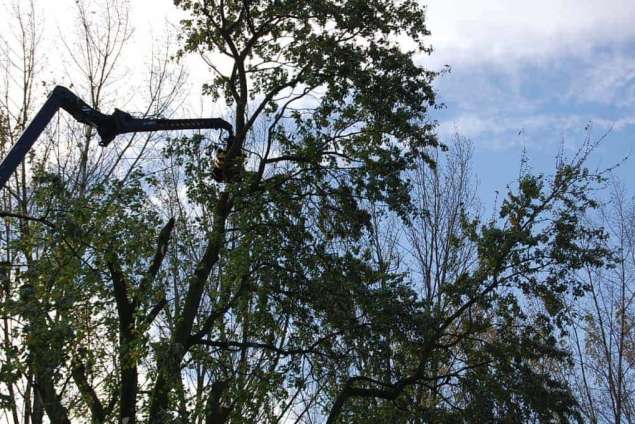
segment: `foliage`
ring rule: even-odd
[[[236,181],[222,185],[212,179],[211,164],[215,142],[202,135],[163,140],[161,166],[151,166],[142,151],[129,167],[119,161],[90,177],[90,133],[70,170],[38,167],[28,184],[28,207],[5,216],[15,220],[6,246],[16,271],[9,282],[22,290],[4,296],[1,311],[20,322],[13,335],[21,340],[5,349],[13,367],[0,370],[5,385],[13,388],[17,374],[35,387],[34,392],[52,423],[88,417],[94,422],[277,422],[294,419],[299,422],[564,421],[579,418],[578,407],[566,383],[549,369],[569,360],[558,341],[567,325],[566,300],[582,295],[586,288],[574,275],[578,269],[601,266],[607,254],[602,231],[590,227],[583,218],[586,210],[597,206],[588,193],[598,179],[584,168],[585,155],[560,163],[552,177],[524,174],[503,201],[498,218],[484,221],[470,209],[469,176],[453,179],[454,170],[465,168],[460,155],[444,169],[428,110],[436,105],[431,83],[435,75],[415,64],[415,54],[428,53],[423,7],[413,1],[251,1],[207,2],[175,0],[190,15],[183,22],[181,55],[200,52],[214,73],[204,91],[232,109],[235,131],[226,155],[226,166],[245,165]],[[420,262],[423,273],[415,273],[395,246],[406,240],[398,231],[408,232],[413,251],[427,243],[426,252],[446,259]],[[436,189],[430,196],[418,197],[430,181]],[[538,312],[529,309],[531,302],[542,302]],[[418,276],[435,274],[435,283]],[[416,51],[402,49],[408,40]],[[429,238],[427,231],[443,233]]]

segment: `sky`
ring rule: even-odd
[[[434,50],[431,56],[417,56],[418,63],[432,70],[443,70],[447,64],[451,70],[440,75],[435,84],[443,108],[432,113],[432,118],[437,120],[440,140],[449,143],[455,133],[470,139],[474,146],[474,167],[479,179],[479,193],[483,204],[491,204],[498,191],[502,192],[518,177],[521,158],[524,151],[534,172],[548,173],[554,169],[555,157],[561,149],[571,156],[587,137],[593,140],[605,137],[590,159],[589,166],[601,169],[622,163],[614,172],[626,185],[635,180],[633,160],[622,161],[624,157],[635,154],[635,0],[535,0],[531,2],[512,0],[422,0],[426,6],[428,27],[432,33],[429,42]],[[181,15],[169,0],[131,0],[131,18],[135,31],[134,42],[129,51],[131,59],[142,57],[154,39],[168,28],[174,30]],[[52,36],[70,31],[74,0],[35,0],[36,6],[42,11],[47,29]],[[198,93],[196,85],[205,80],[207,72],[193,57],[186,65],[192,77],[192,93]]]
[[[436,81],[439,98],[447,106],[435,113],[442,141],[457,133],[472,140],[475,148],[475,168],[480,180],[480,196],[484,202],[491,202],[497,189],[501,191],[518,176],[521,157],[525,151],[534,172],[552,172],[559,150],[571,156],[588,136],[592,141],[605,137],[588,161],[592,168],[604,169],[622,163],[613,173],[627,185],[635,179],[633,159],[624,162],[623,158],[634,154],[635,136],[635,0],[536,0],[529,2],[506,0],[429,0],[427,15],[434,53],[420,62],[437,70],[448,64],[451,70]]]

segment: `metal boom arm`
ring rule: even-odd
[[[13,173],[59,109],[64,109],[78,121],[96,129],[101,139],[100,146],[106,146],[119,134],[134,132],[147,132],[165,130],[204,129],[222,129],[229,132],[229,143],[233,136],[233,128],[228,122],[220,118],[188,119],[169,119],[135,118],[128,113],[115,109],[114,113],[110,115],[104,114],[94,109],[65,87],[56,86],[42,107],[38,112],[0,165],[0,188],[1,190]]]

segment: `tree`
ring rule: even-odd
[[[438,217],[450,242],[441,246],[453,260],[438,262],[437,287],[422,294],[423,283],[397,262],[398,236],[382,227],[382,222],[401,223],[414,241],[427,217],[431,203],[414,204],[411,178],[447,184],[432,171],[438,141],[426,112],[436,104],[431,84],[435,74],[415,65],[415,53],[428,53],[423,7],[414,1],[274,1],[209,2],[175,1],[190,14],[183,22],[181,54],[201,53],[214,76],[203,91],[232,110],[235,133],[225,155],[225,169],[240,169],[236,178],[224,184],[213,181],[212,156],[219,143],[200,134],[165,140],[162,166],[140,165],[130,172],[106,174],[112,178],[87,184],[79,197],[73,183],[56,172],[38,173],[34,200],[44,219],[31,221],[39,255],[20,276],[23,297],[6,305],[25,322],[25,345],[51,422],[65,422],[89,411],[91,421],[235,423],[248,422],[393,422],[460,421],[477,417],[482,421],[566,420],[578,415],[568,388],[539,367],[544,360],[566,360],[555,340],[564,316],[561,299],[583,291],[570,275],[585,265],[600,265],[606,251],[595,243],[602,234],[586,226],[579,216],[595,203],[587,194],[596,177],[583,168],[584,156],[560,164],[552,178],[525,174],[508,194],[497,219],[483,222],[448,195],[466,195],[465,184],[432,195],[453,218]],[[547,306],[547,312],[531,319],[523,313],[524,300],[538,298]],[[461,254],[474,259],[470,266],[455,266]],[[397,43],[409,38],[416,51],[406,51]]]
[[[420,206],[407,226],[412,256],[401,257],[401,268],[410,279],[409,289],[416,291],[418,301],[411,311],[418,311],[422,320],[416,326],[421,338],[401,338],[406,320],[400,321],[401,326],[384,331],[383,336],[390,339],[389,348],[375,356],[376,366],[355,370],[358,375],[349,377],[350,387],[338,393],[331,414],[339,413],[343,422],[366,422],[370,420],[383,422],[476,421],[567,421],[580,417],[576,401],[567,383],[554,369],[568,366],[570,355],[559,342],[568,322],[566,305],[570,297],[579,297],[584,291],[583,284],[576,283],[574,270],[584,263],[595,268],[601,264],[608,251],[602,247],[603,231],[577,223],[595,202],[584,194],[596,178],[580,167],[587,149],[569,162],[561,160],[556,176],[549,178],[522,173],[516,190],[510,189],[498,216],[480,225],[469,164],[469,144],[460,140],[452,144],[447,158],[439,157],[436,171],[426,167],[416,170],[416,181],[426,183],[413,191],[415,205]],[[348,407],[337,410],[338,399],[347,399]],[[367,350],[377,352],[383,344],[367,344]],[[366,365],[372,356],[366,352]],[[543,306],[534,308],[536,300]],[[375,398],[387,400],[379,404]]]
[[[579,278],[589,286],[589,297],[572,309],[576,324],[572,329],[570,340],[571,349],[576,359],[576,366],[568,377],[574,382],[584,415],[591,422],[632,422],[635,414],[632,395],[635,383],[632,370],[634,363],[634,344],[632,328],[634,316],[633,305],[633,274],[635,262],[635,235],[632,230],[635,219],[635,205],[622,184],[613,178],[610,187],[610,196],[593,221],[599,226],[606,228],[610,238],[606,240],[606,247],[612,251],[614,256],[610,267],[595,269],[584,269]]]
[[[395,417],[394,401],[418,398],[413,392],[429,383],[436,396],[447,400],[446,393],[437,389],[439,381],[451,387],[459,378],[463,407],[474,405],[471,395],[483,405],[477,411],[464,409],[462,413],[510,419],[559,416],[563,420],[576,415],[575,402],[564,384],[535,371],[542,355],[562,360],[567,355],[555,345],[554,334],[563,317],[559,301],[565,293],[581,294],[581,288],[569,281],[570,272],[585,263],[600,264],[604,251],[596,246],[585,248],[584,243],[602,235],[579,224],[580,211],[595,204],[584,193],[594,176],[583,170],[581,157],[561,165],[552,180],[526,174],[519,183],[518,193],[511,192],[498,220],[481,226],[474,220],[462,220],[463,242],[475,246],[475,264],[448,282],[440,304],[420,301],[404,277],[375,266],[359,241],[369,228],[368,212],[360,202],[381,203],[407,220],[410,205],[404,172],[414,166],[417,158],[431,162],[425,145],[435,145],[424,119],[421,100],[434,101],[426,79],[432,75],[412,66],[402,52],[387,47],[391,40],[367,40],[372,36],[384,36],[380,28],[409,28],[408,24],[387,25],[380,20],[397,15],[421,29],[420,13],[400,15],[404,3],[340,4],[310,3],[298,11],[295,3],[220,5],[196,2],[181,2],[195,17],[185,21],[186,50],[219,52],[231,59],[225,70],[218,61],[207,60],[218,76],[207,90],[217,98],[226,98],[235,109],[238,139],[229,158],[242,147],[258,153],[241,181],[217,194],[210,182],[198,145],[182,144],[172,152],[184,159],[189,198],[203,210],[204,251],[191,279],[186,284],[183,305],[173,313],[174,329],[160,359],[150,412],[150,420],[166,419],[169,388],[178,386],[178,364],[187,358],[188,347],[205,346],[200,357],[209,358],[210,390],[205,411],[217,420],[266,419],[279,401],[279,410],[289,410],[287,399],[305,395],[309,404],[321,405],[329,423],[344,417],[348,421]],[[522,314],[521,299],[504,293],[513,287],[546,302],[550,312],[531,322]],[[266,119],[265,138],[241,139],[262,111]],[[322,89],[318,98],[296,110],[283,101],[295,102],[311,90]],[[448,369],[448,352],[459,343],[462,367]],[[216,281],[208,299],[203,300],[204,281],[211,274]],[[439,375],[427,365],[436,356],[435,362],[446,365]],[[267,374],[259,371],[263,363],[277,365]],[[197,318],[201,304],[209,304],[209,313]],[[510,357],[519,359],[516,367],[505,367]],[[401,362],[391,359],[393,349],[401,353]],[[482,394],[476,381],[492,390]],[[544,402],[531,397],[538,389]],[[246,381],[252,396],[245,401]],[[298,394],[291,382],[305,389]],[[505,393],[519,393],[516,401]],[[377,23],[382,27],[357,28]],[[499,335],[505,343],[492,343]],[[483,315],[494,307],[497,314]],[[409,76],[421,77],[410,83]]]
[[[236,136],[226,156],[227,167],[245,147],[253,151],[254,165],[239,183],[221,189],[209,184],[209,168],[195,166],[193,158],[198,157],[198,140],[175,147],[175,154],[185,159],[189,200],[204,211],[196,242],[204,246],[193,272],[184,288],[182,305],[174,305],[174,325],[158,359],[157,376],[150,401],[149,420],[156,423],[167,418],[170,392],[179,376],[180,365],[192,349],[235,348],[241,352],[240,360],[227,357],[230,376],[214,372],[207,407],[208,419],[233,414],[234,419],[246,413],[233,402],[221,407],[218,401],[255,376],[258,355],[249,351],[264,352],[259,361],[284,361],[300,370],[299,381],[305,380],[306,368],[298,364],[305,345],[320,342],[310,352],[333,342],[339,332],[360,337],[365,325],[357,321],[348,299],[351,290],[362,289],[350,281],[369,278],[374,272],[365,265],[359,252],[344,252],[344,244],[354,245],[369,220],[356,198],[384,201],[403,214],[409,187],[399,177],[417,158],[427,158],[426,147],[436,146],[431,124],[424,124],[427,108],[435,103],[430,81],[434,74],[414,65],[412,52],[401,51],[394,40],[397,35],[408,36],[425,52],[423,10],[414,2],[274,2],[211,3],[178,1],[193,17],[184,21],[184,51],[203,51],[216,77],[204,90],[216,99],[222,98],[234,109]],[[320,291],[342,311],[322,311],[337,321],[316,333],[319,320],[309,319],[328,305],[314,298]],[[213,291],[205,303],[212,305],[211,312],[201,316],[204,295],[212,273],[218,273],[218,295]],[[247,136],[260,120],[266,127],[262,137],[249,146]],[[290,376],[278,375],[278,390],[284,390]],[[233,316],[237,324],[230,332],[225,327],[226,316]],[[264,390],[274,375],[266,375],[258,383]],[[270,390],[263,391],[261,402],[272,402]],[[216,53],[228,62],[226,67],[220,58],[207,56]],[[304,292],[305,302],[296,297]]]
[[[110,296],[100,274],[92,265],[92,248],[101,241],[94,233],[95,226],[102,226],[109,213],[117,212],[118,199],[135,199],[133,189],[115,191],[119,185],[109,183],[113,174],[123,181],[132,180],[131,186],[139,182],[138,172],[142,158],[155,151],[156,135],[124,137],[126,143],[108,151],[96,148],[95,130],[66,121],[64,113],[40,140],[17,175],[3,191],[3,207],[0,213],[4,220],[2,243],[3,258],[10,267],[2,290],[3,364],[0,380],[11,394],[6,406],[14,423],[41,423],[44,412],[52,422],[66,422],[89,415],[93,422],[104,422],[116,409],[119,367],[111,360],[117,351],[117,324],[108,305],[101,300]],[[111,89],[137,83],[116,78],[122,66],[121,52],[131,35],[126,2],[105,0],[100,2],[76,2],[77,22],[75,38],[66,40],[71,65],[64,69],[67,75],[55,76],[70,85],[94,107],[106,110],[114,100]],[[3,73],[2,117],[2,148],[6,149],[13,144],[43,98],[38,99],[37,69],[41,24],[34,4],[25,13],[16,2],[17,41],[7,41],[7,67]],[[183,68],[170,65],[168,54],[171,44],[167,42],[158,50],[153,50],[148,70],[147,89],[136,89],[138,95],[148,97],[146,114],[169,114],[184,80]],[[49,82],[43,86],[43,91],[54,85]],[[15,45],[22,48],[13,54]],[[129,229],[139,222],[132,220]]]
[[[32,2],[13,2],[3,5],[15,24],[7,28],[0,39],[4,60],[2,64],[2,77],[0,85],[1,146],[3,153],[8,150],[28,123],[32,106],[38,91],[35,81],[41,69],[37,59],[40,49],[41,33],[39,27],[41,19]],[[19,324],[14,321],[15,316],[4,308],[17,297],[17,290],[10,280],[12,267],[20,253],[4,248],[2,254],[3,269],[2,306],[2,334],[3,338],[1,382],[9,395],[2,402],[2,408],[10,412],[11,420],[15,423],[21,422],[22,416],[32,418],[34,423],[42,422],[42,401],[33,389],[33,379],[31,373],[22,371],[19,365],[20,349],[14,342],[19,330]],[[28,213],[28,198],[27,175],[28,163],[20,166],[10,184],[11,190],[3,190],[2,201],[2,209],[22,217]],[[23,220],[15,226],[5,220],[1,237],[5,247],[17,232],[28,233],[28,225]]]

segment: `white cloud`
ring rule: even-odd
[[[442,140],[448,140],[455,132],[473,140],[478,148],[497,151],[512,149],[524,146],[531,150],[541,150],[550,146],[558,145],[563,142],[567,145],[576,145],[588,135],[594,140],[608,133],[618,131],[635,124],[635,114],[615,120],[611,120],[592,115],[540,114],[521,116],[507,116],[500,114],[484,116],[480,114],[470,113],[464,113],[442,123],[439,129],[439,134]]]
[[[635,58],[628,54],[620,53],[613,53],[609,55],[605,54],[593,58],[591,64],[572,80],[570,89],[568,94],[570,98],[577,101],[622,107],[631,107],[635,105]]]
[[[430,0],[425,2],[428,6],[427,21],[432,34],[431,41],[435,51],[430,59],[435,63],[455,66],[465,64],[491,63],[508,66],[517,62],[555,59],[562,55],[587,55],[595,46],[635,42],[635,0],[535,0],[531,2],[507,0]]]
[[[521,145],[533,150],[551,149],[563,140],[574,143],[585,136],[584,129],[588,122],[592,124],[592,135],[600,136],[610,129],[614,131],[628,131],[635,126],[635,58],[635,0],[535,0],[531,2],[512,0],[421,0],[428,5],[427,21],[432,34],[430,41],[435,50],[422,64],[436,69],[448,63],[454,71],[438,81],[440,100],[448,102],[448,115],[440,113],[440,135],[443,140],[456,131],[474,140],[477,148],[492,151],[518,149]]]

